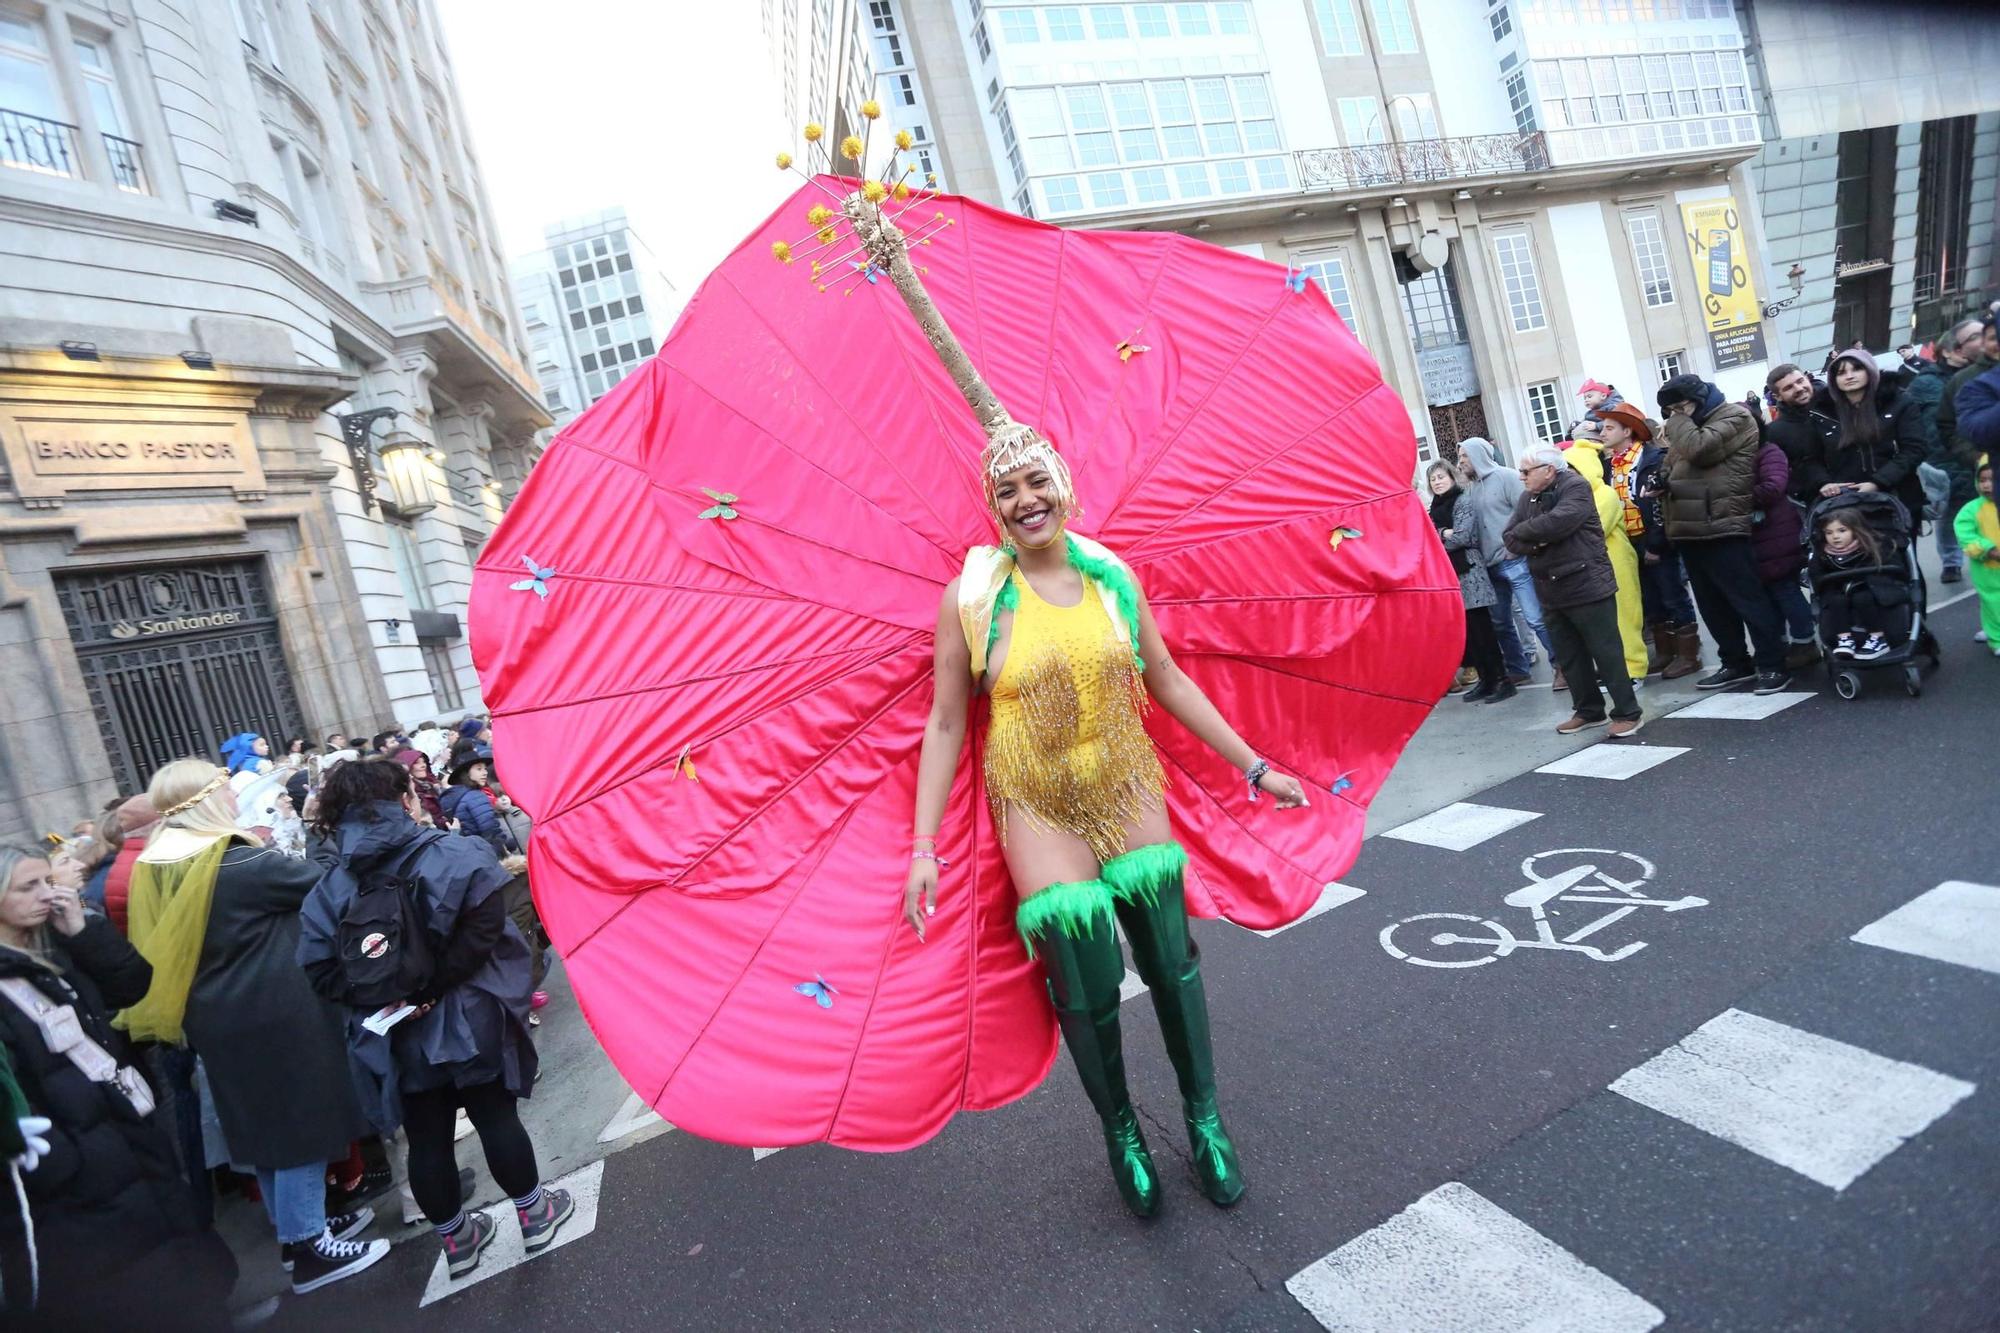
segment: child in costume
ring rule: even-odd
[[[1616,610],[1626,671],[1633,682],[1643,682],[1649,671],[1643,636],[1644,621],[1638,556],[1626,522],[1628,512],[1635,513],[1605,479],[1604,445],[1592,434],[1579,433],[1565,454],[1573,469],[1590,484],[1616,581]]]
[[[1977,464],[1976,483],[1977,497],[1959,509],[1955,519],[1955,532],[1967,557],[1969,574],[1978,594],[1982,626],[1988,647],[1996,656],[2000,656],[2000,513],[1994,498],[1994,473],[1991,455],[1982,455]]]

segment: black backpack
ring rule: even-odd
[[[337,937],[343,987],[342,1001],[353,1008],[374,1010],[420,995],[432,980],[436,958],[416,902],[422,887],[413,880],[378,872],[358,880],[358,890],[339,922]]]

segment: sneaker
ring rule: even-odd
[[[1880,632],[1871,632],[1864,643],[1857,648],[1853,655],[1856,661],[1876,660],[1886,655],[1892,650],[1885,637]]]
[[[1975,632],[1973,638],[1975,643],[1988,643],[1988,636],[1985,630],[1982,629]]]
[[[1481,702],[1491,697],[1496,687],[1482,682],[1460,696],[1462,702],[1471,703]]]
[[[363,1207],[356,1210],[338,1215],[329,1215],[326,1219],[326,1231],[336,1241],[350,1240],[362,1233],[372,1224],[376,1215],[372,1207]],[[281,1244],[281,1266],[287,1273],[294,1270],[293,1246]]]
[[[1559,667],[1554,673],[1551,683],[1551,690],[1556,691],[1562,691],[1567,689],[1566,676]]]
[[[449,1279],[455,1280],[470,1272],[478,1263],[480,1254],[494,1239],[497,1229],[492,1219],[483,1211],[473,1211],[468,1213],[457,1231],[441,1240],[443,1252],[446,1258]]]
[[[454,1124],[453,1137],[454,1144],[461,1141],[473,1132],[474,1128],[467,1114],[463,1108],[459,1108],[456,1113]]]
[[[344,1189],[330,1185],[326,1193],[325,1208],[329,1217],[348,1214],[358,1209],[364,1201],[372,1199],[385,1192],[395,1183],[392,1171],[386,1166],[365,1170],[354,1188]]]
[[[541,1202],[535,1209],[527,1211],[517,1210],[525,1252],[532,1255],[547,1247],[553,1240],[558,1229],[574,1213],[574,1201],[568,1190],[544,1188]]]
[[[1495,703],[1516,697],[1518,692],[1514,685],[1504,681],[1482,702],[1489,703]]]
[[[1697,681],[1696,688],[1700,690],[1714,690],[1730,688],[1755,679],[1755,672],[1748,666],[1731,666],[1725,665],[1715,672]]]
[[[335,1239],[329,1231],[315,1240],[296,1243],[288,1247],[292,1261],[292,1289],[295,1294],[302,1295],[355,1275],[373,1265],[388,1254],[390,1247],[386,1240],[363,1242]]]
[[[542,990],[535,990],[531,992],[530,1003],[531,1010],[539,1010],[545,1007],[549,1002],[549,996],[547,992]]]
[[[1563,735],[1571,735],[1583,730],[1607,725],[1607,718],[1602,716],[1592,719],[1579,714],[1573,714],[1570,718],[1556,727],[1556,733]]]
[[[1799,641],[1789,645],[1785,659],[1785,669],[1792,671],[1807,669],[1820,658],[1820,649],[1817,641]]]
[[[1856,646],[1853,634],[1849,632],[1843,632],[1838,637],[1833,652],[1833,656],[1839,658],[1850,658],[1854,656]]]
[[[1941,581],[1946,584],[1954,584],[1962,581],[1964,577],[1964,569],[1957,567],[1950,567],[1943,570],[1941,576]]]
[[[1632,718],[1630,719],[1611,719],[1608,729],[1608,739],[1623,739],[1637,734],[1643,726],[1643,718]]]
[[[1788,671],[1760,672],[1756,677],[1753,693],[1757,695],[1768,695],[1783,691],[1792,681],[1792,676]]]

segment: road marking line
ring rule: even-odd
[[[1858,942],[2000,974],[2000,887],[1961,881],[1948,881],[1917,897],[1850,937]]]
[[[1324,1328],[1345,1333],[1499,1333],[1504,1330],[1535,1330],[1547,1333],[1644,1333],[1665,1321],[1661,1310],[1461,1183],[1451,1181],[1421,1198],[1402,1212],[1352,1240],[1287,1280],[1286,1289]]]
[[[1382,836],[1454,851],[1463,851],[1506,831],[1540,817],[1539,813],[1489,806],[1468,802],[1455,802],[1420,818],[1385,831]]]
[[[1927,616],[1971,597],[1977,595],[1977,588],[1969,588],[1950,597],[1932,604],[1928,607]]]
[[[618,1112],[597,1137],[597,1142],[601,1144],[610,1143],[657,1123],[666,1125],[667,1130],[672,1130],[674,1126],[666,1122],[636,1093],[630,1093]]]
[[[454,1282],[449,1276],[445,1256],[440,1252],[419,1304],[420,1309],[525,1262],[527,1257],[510,1201],[504,1199],[488,1211],[494,1218],[496,1233],[473,1271]],[[596,1225],[604,1165],[603,1158],[544,1186],[570,1190],[574,1200],[574,1215],[559,1229],[549,1246],[534,1257],[539,1258],[591,1233]]]
[[[1731,1008],[1671,1047],[1610,1083],[1610,1090],[1784,1166],[1839,1192],[1973,1091],[1974,1084]]]
[[[1675,719],[1746,720],[1762,720],[1788,708],[1816,696],[1813,692],[1786,691],[1760,696],[1749,692],[1713,694],[1678,709],[1667,715]]]
[[[1687,747],[1640,745],[1616,742],[1602,742],[1571,753],[1533,770],[1539,773],[1623,781],[1687,752]]]
[[[1337,882],[1329,882],[1312,905],[1297,920],[1272,928],[1254,930],[1251,932],[1265,938],[1270,938],[1337,907],[1365,896],[1365,891]]]
[[[1121,1004],[1147,992],[1148,988],[1135,971],[1127,967],[1120,988],[1120,998]]]
[[[764,1147],[760,1148],[753,1148],[753,1163],[763,1160],[784,1150],[782,1147]]]

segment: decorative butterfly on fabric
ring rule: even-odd
[[[1363,534],[1360,529],[1349,526],[1340,526],[1333,529],[1329,538],[1330,547],[1337,550],[1344,540],[1361,538]]]
[[[669,780],[685,776],[689,781],[699,783],[699,779],[691,755],[691,744],[682,748],[669,773]]]
[[[1285,284],[1292,293],[1302,293],[1308,281],[1308,274],[1302,269],[1295,269],[1287,268],[1285,276]]]
[[[532,591],[545,601],[549,594],[547,581],[556,576],[556,569],[541,566],[534,558],[523,555],[522,562],[532,577],[510,584],[510,591]]]
[[[1117,344],[1116,349],[1121,362],[1129,362],[1134,355],[1147,352],[1151,350],[1149,346],[1135,343],[1141,330],[1135,330],[1134,334],[1129,338]]]
[[[699,489],[716,503],[696,516],[701,519],[713,519],[734,520],[740,515],[734,507],[741,497],[731,492],[721,492],[704,486]]]
[[[833,997],[839,993],[837,989],[825,982],[823,978],[816,973],[813,981],[796,983],[792,988],[795,992],[813,999],[821,1009],[830,1009],[833,1005]]]

